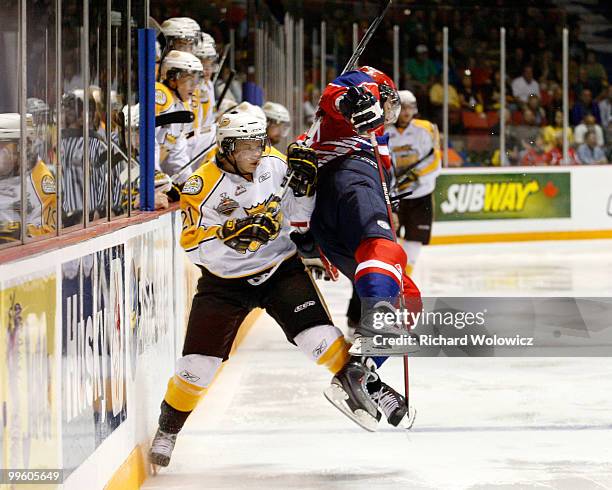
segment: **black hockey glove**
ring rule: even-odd
[[[288,175],[293,171],[293,176],[289,182],[289,186],[293,191],[295,197],[302,197],[306,196],[311,197],[315,194],[317,175],[317,167],[318,165],[316,152],[311,148],[292,143],[288,148],[287,153]]]
[[[277,235],[281,225],[268,213],[261,213],[254,215],[239,219],[228,219],[217,232],[218,236],[226,245],[243,254],[250,248],[255,251],[258,244],[265,244],[273,237]]]
[[[362,87],[349,87],[346,93],[339,101],[338,107],[343,116],[352,124],[357,133],[365,133],[375,129],[384,124],[384,116],[383,111],[378,101],[374,95]]]
[[[323,279],[326,281],[337,281],[339,277],[339,273],[336,267],[330,263],[317,245],[311,232],[309,230],[304,233],[292,232],[290,235],[291,240],[295,243],[299,254],[305,267],[311,274],[314,279],[318,280]]]

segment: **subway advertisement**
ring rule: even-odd
[[[436,188],[435,211],[435,221],[449,221],[515,219],[571,218],[571,185],[569,172],[549,173],[532,173],[443,174],[438,177]]]

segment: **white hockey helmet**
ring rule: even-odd
[[[21,115],[18,113],[4,113],[0,115],[0,140],[11,140],[15,141],[19,140],[21,133]],[[32,114],[26,114],[26,127],[29,132],[33,129]]]
[[[286,107],[279,103],[269,101],[264,104],[262,108],[267,118],[268,122],[279,123],[290,123],[290,116],[289,112]]]
[[[411,91],[407,90],[401,90],[399,91],[398,92],[399,96],[401,105],[404,106],[414,106],[415,109],[417,105],[417,100],[413,93]]]
[[[216,52],[216,42],[214,38],[210,34],[203,31],[201,33],[201,38],[204,43],[207,43],[212,45]]]
[[[139,103],[131,106],[125,105],[122,110],[124,118],[124,123],[126,128],[138,128],[140,120],[139,117]],[[130,108],[130,111],[127,109]]]
[[[229,97],[226,94],[226,97],[224,98],[219,106],[218,111],[219,116],[234,109],[238,104],[233,98]]]
[[[42,99],[31,97],[26,99],[26,108],[27,112],[36,115],[49,112],[49,107]]]
[[[192,54],[182,51],[172,50],[164,58],[161,65],[161,73],[162,79],[167,79],[169,74],[173,72],[196,73],[201,74],[203,70],[202,64],[198,58]]]
[[[267,123],[267,119],[265,114],[261,107],[250,103],[246,101],[243,101],[231,110],[230,109],[229,113],[243,113],[248,114],[262,122],[264,128]]]
[[[221,154],[230,155],[234,151],[236,141],[241,140],[260,140],[263,148],[267,140],[266,129],[265,123],[248,113],[231,111],[222,116],[217,126],[216,137]]]
[[[218,55],[214,46],[212,43],[205,41],[201,41],[196,44],[193,52],[195,56],[201,59],[210,59],[217,60]]]
[[[164,36],[168,39],[182,39],[195,42],[198,39],[200,30],[199,24],[193,19],[185,17],[173,17],[164,21],[161,26]]]

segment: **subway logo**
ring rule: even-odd
[[[529,173],[524,174],[465,174],[461,175],[443,174],[438,179],[436,190],[436,221],[496,219],[524,219],[571,217],[570,173]]]

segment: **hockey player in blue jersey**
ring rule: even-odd
[[[370,67],[363,67],[357,70],[346,72],[328,85],[322,95],[319,106],[320,127],[310,147],[316,152],[320,166],[318,175],[316,205],[311,220],[311,230],[315,240],[329,260],[352,281],[366,309],[377,307],[373,299],[388,298],[387,305],[398,306],[400,297],[414,310],[421,310],[420,291],[405,273],[407,258],[403,248],[395,242],[394,231],[390,222],[378,168],[379,162],[383,166],[385,179],[390,180],[391,164],[383,125],[395,123],[400,109],[399,96],[393,81],[382,72]],[[365,358],[364,362],[372,368],[368,378],[363,380],[378,409],[384,413],[389,423],[397,426],[408,412],[405,398],[379,379],[374,367],[380,366],[385,358]],[[362,321],[356,332],[365,336],[372,335],[372,326]],[[369,132],[376,132],[380,162],[368,138]],[[340,408],[342,401],[329,399]]]

